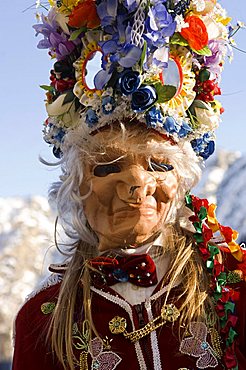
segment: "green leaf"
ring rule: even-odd
[[[191,106],[193,108],[197,108],[209,110],[208,105],[204,102],[201,100],[197,99],[195,100],[194,100]]]
[[[159,82],[155,84],[154,85],[154,86],[156,90],[158,97],[158,98],[157,102],[162,103],[163,103],[172,99],[176,92],[176,87],[169,85],[164,85],[160,82]]]
[[[62,106],[73,101],[75,98],[75,96],[72,90],[69,90],[65,95],[62,105]]]
[[[78,29],[74,31],[73,31],[69,39],[70,41],[74,41],[81,33],[86,31],[88,29],[85,27],[83,27]]]
[[[45,89],[43,90],[48,91],[53,93],[55,90],[53,86],[47,85],[40,85],[40,88]]]
[[[170,42],[170,44],[177,44],[183,46],[187,46],[189,45],[187,41],[182,37],[180,33],[173,33],[175,34],[171,37]]]
[[[205,48],[198,50],[194,50],[196,49],[191,48],[195,53],[199,55],[210,56],[212,55],[212,51],[210,50],[208,46],[203,47]]]
[[[144,42],[144,43],[142,52],[140,60],[140,68],[142,69],[146,54],[147,48],[147,43],[145,39]]]

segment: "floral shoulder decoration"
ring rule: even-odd
[[[239,300],[239,292],[236,285],[242,281],[246,281],[246,249],[235,242],[239,234],[229,227],[221,225],[216,218],[215,210],[216,204],[209,204],[208,200],[199,198],[192,195],[186,195],[186,205],[194,212],[190,219],[195,229],[194,237],[211,279],[211,293],[213,297],[216,309],[220,322],[220,333],[226,348],[223,354],[222,359],[227,368],[231,370],[238,370],[237,360],[235,354],[235,349],[237,338],[236,326],[237,324],[237,319],[235,307],[235,302]],[[216,257],[220,251],[232,255],[235,259],[237,269],[232,271],[227,271],[225,267]]]
[[[37,35],[43,35],[37,46],[41,49],[48,49],[50,57],[56,60],[50,74],[50,84],[41,86],[46,92],[46,106],[48,117],[44,126],[44,140],[53,147],[54,156],[62,157],[62,146],[66,133],[82,124],[90,132],[115,121],[126,120],[130,122],[135,119],[173,139],[177,142],[188,141],[198,156],[206,160],[214,151],[215,130],[218,126],[223,108],[215,96],[222,94],[219,85],[226,57],[232,58],[233,35],[243,26],[240,22],[234,27],[230,25],[231,20],[217,0],[73,0],[49,0],[49,8],[46,8],[46,15],[40,15],[41,22],[33,26]],[[38,0],[38,4],[44,9],[46,5]]]
[[[73,326],[73,334],[72,338],[73,340],[73,344],[76,350],[79,351],[79,361],[76,362],[76,365],[78,365],[80,370],[89,370],[88,355],[90,358],[91,365],[90,369],[93,370],[99,369],[102,370],[112,370],[116,369],[121,360],[120,356],[110,350],[111,348],[110,341],[107,337],[103,340],[97,337],[91,339],[90,335],[89,324],[86,320],[82,323],[82,330],[80,331],[77,322]]]

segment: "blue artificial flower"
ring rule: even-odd
[[[128,13],[130,13],[136,10],[138,6],[139,3],[135,0],[123,0],[123,4],[128,11]]]
[[[184,121],[183,121],[181,125],[172,117],[168,116],[166,119],[164,124],[163,127],[169,134],[176,134],[179,136],[177,137],[183,138],[187,136],[192,130],[190,126]]]
[[[132,30],[131,26],[125,24],[126,18],[126,14],[119,14],[117,17],[116,27],[112,27],[112,38],[106,41],[99,42],[102,51],[104,56],[103,70],[99,71],[94,80],[95,86],[99,90],[103,89],[112,76],[113,72],[117,67],[119,65],[125,68],[130,68],[138,62],[141,56],[142,52],[141,48],[137,47],[136,45],[132,44],[131,35]]]
[[[113,25],[115,22],[117,14],[118,2],[117,0],[104,0],[98,5],[97,6],[97,13],[99,17],[101,20],[101,24],[103,27],[111,25]]]
[[[147,126],[148,127],[156,128],[157,124],[162,124],[163,122],[163,117],[160,110],[153,106],[147,111],[145,116],[146,120]]]
[[[132,94],[132,105],[131,103],[132,109],[136,112],[142,112],[144,111],[150,107],[156,102],[158,97],[157,96],[156,90],[151,86],[142,86]]]
[[[139,72],[130,70],[125,70],[121,75],[120,77],[119,84],[121,92],[125,95],[129,95],[136,91],[140,85],[140,79]]]
[[[52,152],[53,150],[53,154],[56,158],[61,159],[63,155],[63,154],[60,148],[58,148],[55,146],[54,145]]]
[[[147,36],[146,34],[147,41],[150,47],[154,46],[158,48],[164,46],[167,42],[167,37],[171,37],[174,33],[176,28],[176,23],[168,12],[165,6],[161,0],[154,0],[153,5],[149,9],[148,15],[146,21]]]
[[[111,114],[115,108],[116,104],[114,98],[111,96],[106,96],[102,98],[102,107],[103,113],[106,114],[104,115]]]
[[[57,132],[53,135],[53,139],[59,142],[60,143],[62,142],[65,134],[65,131],[61,128],[59,128]]]
[[[98,122],[98,117],[95,111],[91,108],[89,108],[88,110],[87,108],[86,117],[86,122],[88,126],[89,127],[91,128],[95,126]]]
[[[213,139],[211,138],[211,134],[209,133],[205,133],[204,135],[197,139],[192,140],[191,143],[193,150],[200,156],[205,160],[209,158],[212,153],[213,155],[213,153],[215,149],[215,143]]]

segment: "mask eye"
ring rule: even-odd
[[[150,160],[148,168],[148,171],[152,171],[167,172],[172,170],[175,168],[171,165],[166,163],[162,163],[156,162],[152,160]]]
[[[93,172],[95,176],[100,177],[104,177],[112,173],[117,173],[121,171],[121,169],[119,165],[114,163],[110,164],[97,165],[94,169]]]

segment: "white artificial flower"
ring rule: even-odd
[[[209,104],[203,103],[205,104],[207,109],[200,108],[196,107],[194,108],[195,110],[196,117],[199,123],[201,130],[205,131],[204,132],[208,131],[212,131],[216,129],[219,125],[220,121],[221,121],[219,112],[215,113],[215,112],[211,107]]]
[[[176,15],[175,20],[177,25],[176,26],[176,32],[181,32],[182,29],[185,28],[189,27],[189,24],[188,23],[184,21],[184,19],[182,15]]]
[[[193,0],[192,3],[192,4],[196,9],[199,12],[203,11],[205,8],[205,0]]]

